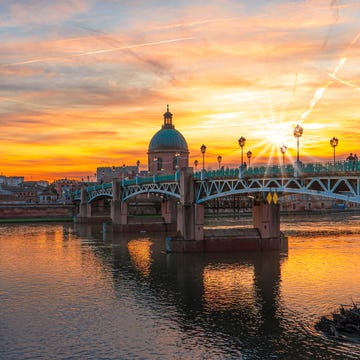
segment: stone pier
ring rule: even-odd
[[[91,217],[91,204],[87,202],[86,190],[85,186],[82,186],[81,188],[81,192],[79,209],[79,213],[77,217],[77,222],[81,223],[85,223],[90,221]]]
[[[234,229],[216,229],[204,231],[204,208],[202,204],[195,204],[195,185],[192,172],[192,168],[182,168],[180,174],[180,201],[178,206],[177,223],[177,235],[167,237],[166,251],[171,252],[199,252],[254,251],[287,250],[287,240],[280,231],[280,208],[278,204],[270,204],[263,202],[255,203],[253,209],[253,222],[254,228]]]

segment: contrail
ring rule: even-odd
[[[156,30],[169,29],[181,27],[188,27],[205,24],[210,23],[221,22],[228,21],[237,20],[241,17],[228,17],[230,18],[212,19],[207,19],[190,22],[186,22],[182,23],[172,24],[161,26],[151,28],[148,30]]]
[[[314,107],[317,103],[322,97],[326,90],[326,89],[332,84],[333,80],[329,81],[324,85],[317,89],[313,97],[307,110],[302,113],[300,117],[301,122],[302,120],[303,122],[312,111]],[[343,55],[340,59],[337,66],[332,73],[328,75],[333,78],[336,77],[337,72],[342,68],[348,59],[347,57]],[[360,31],[353,39],[347,47],[343,52],[343,54],[347,54],[345,53],[357,42],[360,37]]]
[[[349,81],[344,80],[331,73],[327,73],[330,77],[339,82],[342,84],[346,85],[350,87],[355,88],[358,90],[360,90],[360,88],[355,85]]]
[[[149,46],[163,44],[170,43],[195,39],[195,37],[184,37],[182,38],[178,38],[159,41],[144,43],[111,48],[89,51],[78,54],[75,54],[67,56],[61,56],[42,58],[35,59],[18,62],[13,63],[4,65],[2,66],[16,66],[44,62],[52,61],[69,58],[74,58],[79,57],[99,54],[112,52],[119,51],[136,48]]]

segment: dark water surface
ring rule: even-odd
[[[69,224],[0,225],[0,359],[360,359],[360,344],[336,341],[314,330],[314,324],[322,316],[337,310],[340,304],[350,304],[352,300],[360,303],[360,216],[355,214],[282,217],[282,229],[289,237],[289,250],[287,254],[270,253],[256,254],[165,254],[164,235],[134,234],[111,234],[109,227],[104,234],[101,227]],[[209,226],[235,226],[239,221],[221,219],[210,221]],[[239,224],[246,227],[250,221],[246,219]]]

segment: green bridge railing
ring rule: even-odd
[[[296,171],[299,176],[305,177],[312,176],[341,176],[360,175],[360,161],[336,161],[338,162],[316,163],[301,163],[296,166],[291,164],[287,165],[276,165],[241,168],[241,178],[255,178],[278,177],[290,178],[295,176]],[[239,178],[240,168],[222,168],[217,170],[203,170],[194,172],[194,179],[199,180],[210,179],[216,179]],[[179,180],[180,175],[178,170],[178,173],[165,175],[155,175],[143,177],[137,176],[132,179],[121,179],[123,186],[139,185],[143,184],[167,182],[171,182]],[[87,187],[87,192],[96,191],[102,189],[108,189],[112,187],[112,183],[105,183]],[[80,194],[80,189],[72,194],[76,196]]]

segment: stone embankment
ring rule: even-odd
[[[75,209],[73,205],[49,204],[25,204],[17,205],[9,204],[0,205],[0,222],[16,221],[43,220],[71,220],[74,215],[74,209]]]
[[[339,310],[340,311],[332,314],[332,320],[327,318],[328,317],[323,316],[315,326],[316,329],[322,331],[327,335],[338,339],[349,340],[355,340],[360,341],[360,309],[357,304],[353,303],[352,305],[341,305]]]

